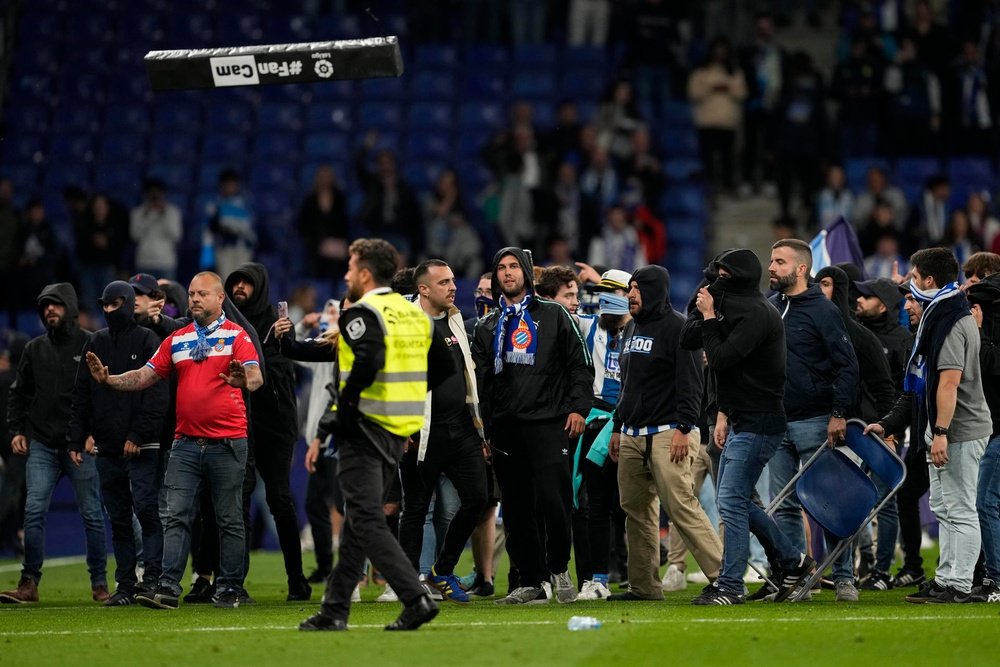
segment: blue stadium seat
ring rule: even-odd
[[[30,195],[36,194],[39,186],[40,167],[32,163],[15,163],[4,160],[0,166],[0,178],[6,178],[10,179],[14,187],[15,195],[20,196],[21,194]]]
[[[992,162],[987,158],[952,158],[948,163],[948,176],[952,186],[952,203],[957,207],[964,207],[969,195],[974,192],[986,192],[992,194],[997,186],[998,178],[994,171]]]
[[[154,108],[154,127],[158,130],[180,130],[188,132],[200,131],[201,127],[201,109],[193,104],[157,104]]]
[[[475,128],[486,129],[497,129],[503,126],[506,120],[506,112],[502,104],[495,102],[467,102],[461,105],[459,113],[460,124],[464,130]]]
[[[466,61],[470,63],[475,63],[477,68],[485,71],[506,70],[509,64],[513,60],[509,51],[506,47],[483,44],[470,46],[466,52]]]
[[[453,126],[452,107],[448,104],[433,102],[420,102],[410,106],[408,114],[408,121],[410,128],[435,129],[442,131],[449,131]]]
[[[922,188],[925,182],[931,177],[943,173],[942,163],[937,158],[927,157],[910,157],[897,160],[893,172],[894,181],[901,186]]]
[[[93,135],[73,132],[74,133],[58,133],[52,136],[48,156],[50,160],[65,162],[91,162],[94,158],[94,144]]]
[[[298,189],[296,175],[288,164],[276,163],[255,164],[251,170],[249,180],[250,188],[256,195],[258,205],[263,196],[267,193],[278,191],[285,193]]]
[[[261,217],[267,220],[267,227],[272,228],[281,214],[289,210],[291,206],[291,193],[286,187],[275,190],[273,184],[268,188],[268,180],[255,181],[251,180],[251,187],[261,190],[255,199],[255,212]],[[280,257],[278,265],[284,264],[285,257]]]
[[[15,132],[0,141],[0,165],[41,162],[46,155],[49,142],[49,136],[44,134],[23,134]]]
[[[672,249],[679,247],[704,249],[706,230],[702,219],[694,218],[673,217],[669,221],[667,228],[668,243]],[[701,262],[700,255],[697,262]]]
[[[452,154],[450,142],[447,135],[431,132],[417,132],[409,135],[405,145],[404,153],[407,161],[412,160],[425,160],[448,161]]]
[[[598,110],[598,103],[595,101],[576,99],[575,103],[579,120],[582,123],[588,123],[592,122],[596,119]]]
[[[512,84],[512,93],[515,98],[541,98],[551,99],[556,93],[554,78],[550,73],[543,71],[526,71],[515,75]]]
[[[560,87],[562,96],[574,98],[587,98],[598,99],[603,93],[606,86],[604,75],[599,70],[585,69],[573,69],[567,71],[562,77]]]
[[[258,110],[257,127],[262,130],[273,130],[298,131],[303,127],[302,114],[302,105],[289,102],[270,102],[262,105]]]
[[[15,99],[7,102],[4,112],[4,120],[7,125],[19,133],[46,133],[50,127],[50,110],[47,105],[36,103],[27,103]]]
[[[114,85],[110,86],[107,93],[107,101],[109,108],[120,103],[132,104],[152,99],[152,94],[147,77],[144,73],[123,74],[119,72],[113,75]]]
[[[496,100],[505,97],[507,93],[507,81],[505,75],[487,71],[476,70],[467,72],[463,84],[463,98],[468,99]]]
[[[394,101],[399,100],[405,97],[406,91],[402,77],[387,77],[389,78],[366,79],[361,81],[361,99],[367,100],[386,101]]]
[[[47,12],[42,8],[37,8],[41,11],[26,11],[21,14],[18,26],[19,37],[26,42],[45,43],[51,40],[59,41],[64,33],[63,21],[65,14],[61,12]]]
[[[695,179],[701,176],[702,172],[702,165],[700,160],[695,158],[677,158],[666,160],[663,164],[664,174],[668,181],[686,181]]]
[[[361,137],[369,131],[373,129],[377,131],[377,135],[375,144],[372,150],[376,153],[383,151],[388,151],[398,155],[402,144],[399,133],[381,128],[368,127],[364,127],[358,137],[359,141]]]
[[[554,105],[542,100],[534,100],[532,103],[534,124],[536,128],[543,129],[548,129],[555,125],[555,112]]]
[[[314,183],[316,171],[322,166],[328,166],[332,168],[342,190],[351,178],[352,167],[349,162],[338,160],[319,160],[321,161],[308,162],[300,168],[298,181],[299,191],[303,193],[312,189]]]
[[[147,106],[138,104],[109,104],[105,110],[103,127],[104,131],[125,132],[147,132],[150,128],[150,114]]]
[[[300,137],[299,133],[280,131],[262,131],[255,134],[253,140],[253,154],[256,159],[282,159],[288,161],[294,161],[299,158],[300,150]]]
[[[174,10],[171,15],[171,19],[168,31],[168,39],[172,48],[197,48],[210,46],[214,38],[211,16],[207,13],[178,11]]]
[[[198,192],[214,192],[218,187],[218,181],[220,173],[225,169],[233,167],[232,163],[226,162],[204,162],[196,165],[198,171],[196,183]]]
[[[856,192],[866,188],[867,176],[870,169],[875,166],[883,168],[887,174],[892,173],[889,164],[883,160],[867,158],[852,158],[844,161],[844,167],[846,182],[849,189]]]
[[[222,130],[236,132],[247,131],[253,128],[254,120],[254,111],[251,105],[235,101],[231,101],[224,104],[209,104],[207,108],[205,127],[214,131]]]
[[[660,206],[662,214],[668,218],[672,216],[680,216],[700,218],[704,218],[707,212],[705,199],[703,191],[698,186],[675,186],[668,188],[661,199]]]
[[[457,151],[460,158],[473,158],[478,160],[478,156],[487,142],[489,137],[478,131],[465,131],[457,135]]]
[[[178,132],[162,132],[153,134],[151,139],[149,156],[151,164],[155,165],[160,162],[194,162],[198,155],[198,135]]]
[[[136,162],[144,160],[146,156],[146,135],[139,133],[127,132],[105,132],[101,136],[97,154],[99,163],[107,165],[122,161]]]
[[[37,103],[52,104],[56,99],[54,80],[52,75],[39,73],[15,76],[9,81],[10,99],[25,103]]]
[[[105,192],[126,204],[130,204],[136,202],[136,195],[141,191],[141,183],[140,174],[134,164],[103,164],[94,168],[94,184],[97,190]]]
[[[374,128],[383,128],[394,131],[398,131],[401,124],[401,114],[399,105],[395,104],[381,103],[372,102],[362,104],[359,109],[358,118],[361,124],[367,127]]]
[[[289,43],[314,41],[314,31],[311,21],[306,17],[298,15],[285,15],[281,13],[274,13],[274,15],[268,15],[265,20],[266,32],[269,40],[274,40],[274,43]]]
[[[99,128],[100,122],[98,108],[85,105],[69,104],[62,104],[55,113],[54,126],[55,131],[89,133],[94,132]]]
[[[356,82],[351,80],[339,80],[305,85],[305,89],[311,93],[314,102],[351,102],[355,100],[357,96],[357,89]]]
[[[306,158],[313,160],[330,160],[351,155],[351,143],[349,135],[340,133],[313,133],[306,135],[304,144]]]
[[[94,104],[103,104],[106,97],[107,77],[91,74],[79,74],[65,74],[60,78],[59,89],[61,104],[77,104],[81,103]]]
[[[255,14],[232,14],[223,12],[217,17],[215,25],[216,30],[215,37],[219,44],[230,46],[235,46],[262,43],[265,34],[263,22],[260,16]]]
[[[351,132],[354,128],[354,116],[352,104],[348,103],[327,102],[313,104],[309,107],[307,119],[307,128],[311,131],[328,131],[335,130],[345,132]]]
[[[321,16],[317,18],[315,34],[321,39],[339,40],[350,39],[356,39],[364,37],[360,16],[345,14],[338,16]]]
[[[513,51],[513,60],[516,66],[522,71],[537,68],[543,68],[550,69],[555,65],[557,53],[555,47],[549,44],[527,45],[516,46]]]
[[[410,87],[410,99],[426,101],[449,100],[456,95],[454,78],[449,72],[421,71],[413,78]]]
[[[46,170],[43,179],[43,187],[45,191],[55,194],[61,193],[64,188],[71,185],[86,188],[90,185],[90,168],[80,164],[50,164]]]
[[[204,136],[200,154],[202,160],[211,161],[229,161],[236,162],[245,160],[247,156],[247,136],[243,133],[208,132]]]
[[[168,190],[179,191],[187,191],[194,181],[194,169],[190,164],[172,163],[174,164],[162,163],[158,163],[150,166],[149,174],[158,178],[163,181]]]
[[[564,70],[575,68],[603,69],[608,61],[607,55],[602,47],[590,46],[578,46],[574,47],[568,47],[564,50],[560,59],[561,65]]]
[[[458,64],[458,55],[457,51],[454,47],[441,45],[429,45],[421,45],[417,47],[415,53],[417,65],[422,69],[431,69],[438,70],[455,68]]]
[[[458,179],[462,188],[467,190],[473,194],[477,194],[493,180],[493,176],[489,169],[478,159],[461,159],[457,164]],[[472,205],[472,199],[467,199],[464,203],[468,206]]]
[[[403,177],[411,186],[419,191],[425,191],[431,188],[440,174],[447,166],[441,162],[425,161],[414,161],[407,162],[403,169]]]
[[[660,137],[660,147],[666,159],[687,158],[695,159],[699,157],[699,142],[697,132],[692,128],[663,128]]]
[[[690,103],[679,101],[672,101],[665,104],[662,116],[662,120],[667,127],[693,127],[693,116]]]

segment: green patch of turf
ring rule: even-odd
[[[46,568],[37,605],[0,605],[0,666],[89,665],[216,667],[262,665],[405,665],[409,666],[494,665],[775,665],[977,665],[994,662],[991,638],[998,627],[1000,607],[993,605],[911,605],[902,600],[907,591],[862,592],[859,604],[836,604],[833,591],[824,591],[809,602],[710,608],[689,605],[700,588],[692,583],[686,591],[667,594],[665,602],[551,604],[501,608],[484,599],[463,607],[445,602],[437,619],[415,633],[384,633],[381,628],[398,615],[400,605],[373,603],[382,587],[368,586],[363,593],[364,602],[353,605],[350,631],[343,633],[299,633],[297,623],[316,611],[321,592],[315,590],[312,603],[285,603],[286,590],[280,554],[254,554],[247,587],[258,603],[233,610],[183,604],[177,611],[155,611],[136,606],[106,609],[90,600],[84,563]],[[591,615],[603,621],[599,630],[570,632],[565,625],[572,615]],[[17,572],[0,573],[0,585],[5,589],[16,584]],[[458,571],[468,571],[467,559]]]

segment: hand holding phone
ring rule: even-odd
[[[283,319],[288,317],[288,303],[285,301],[279,301],[277,306],[278,314],[278,318]]]

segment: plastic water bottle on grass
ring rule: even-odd
[[[568,630],[572,631],[589,630],[596,630],[600,628],[602,624],[598,619],[588,616],[572,616],[568,622]]]

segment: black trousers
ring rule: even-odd
[[[591,559],[591,550],[589,508],[589,494],[585,481],[577,491],[576,504],[572,510],[572,534],[574,561],[578,587],[582,586],[583,582],[590,580],[594,572]],[[578,448],[583,449],[580,453],[580,461],[581,474],[586,463],[585,456],[594,436],[587,437],[591,428],[583,434],[583,440],[577,438],[569,440],[570,456],[567,461],[572,476],[573,463]]]
[[[388,525],[383,512],[383,503],[397,473],[398,463],[402,455],[404,440],[366,422],[366,434],[352,428],[339,439],[340,455],[338,475],[345,506],[345,522],[337,564],[328,580],[322,606],[323,613],[334,618],[346,620],[349,616],[351,595],[362,575],[366,556],[383,575],[404,604],[410,605],[424,594],[417,572],[410,563]],[[367,438],[377,438],[377,443]]]
[[[448,527],[443,544],[439,544],[434,573],[441,575],[451,574],[487,503],[487,471],[480,438],[469,418],[459,423],[432,426],[428,439],[425,460],[418,463],[416,442],[402,458],[399,471],[402,483],[403,503],[399,527],[399,541],[414,568],[419,571],[425,520],[439,477],[443,474],[452,482],[459,497],[460,506]]]
[[[586,459],[586,455],[606,421],[600,420],[591,423],[593,428],[588,428],[584,435],[584,449],[581,463],[589,504],[589,534],[590,546],[589,563],[593,574],[608,574],[610,570],[610,558],[613,535],[623,533],[624,517],[617,517],[618,514],[625,515],[621,508],[617,477],[617,463],[608,458],[602,467]],[[622,539],[615,542],[622,543]]]
[[[501,511],[508,534],[506,550],[519,572],[521,586],[537,587],[553,573],[565,573],[570,559],[571,533],[572,489],[568,462],[569,450],[564,428],[565,418],[555,420],[528,422],[507,421],[495,423],[493,428],[494,466],[502,493]],[[544,524],[544,536],[540,534],[539,517]]]
[[[303,573],[301,547],[298,521],[290,488],[290,479],[291,465],[295,441],[279,438],[257,438],[253,440],[255,466],[264,484],[266,501],[270,512],[274,520],[280,547],[283,555],[285,571],[289,580],[301,577]]]
[[[920,550],[922,535],[919,500],[929,490],[929,472],[924,449],[916,452],[912,444],[906,454],[905,460],[907,476],[896,497],[899,522],[901,547],[904,553],[904,567],[913,570],[920,570],[924,567]]]
[[[305,503],[305,510],[313,539],[317,569],[324,573],[332,570],[333,554],[332,524],[329,510],[334,507],[343,515],[343,503],[340,495],[337,477],[337,459],[321,455],[316,463],[316,471],[308,476]]]
[[[735,168],[736,160],[735,155],[736,131],[717,128],[704,128],[698,130],[701,159],[709,181],[713,186],[732,190],[735,186]]]

